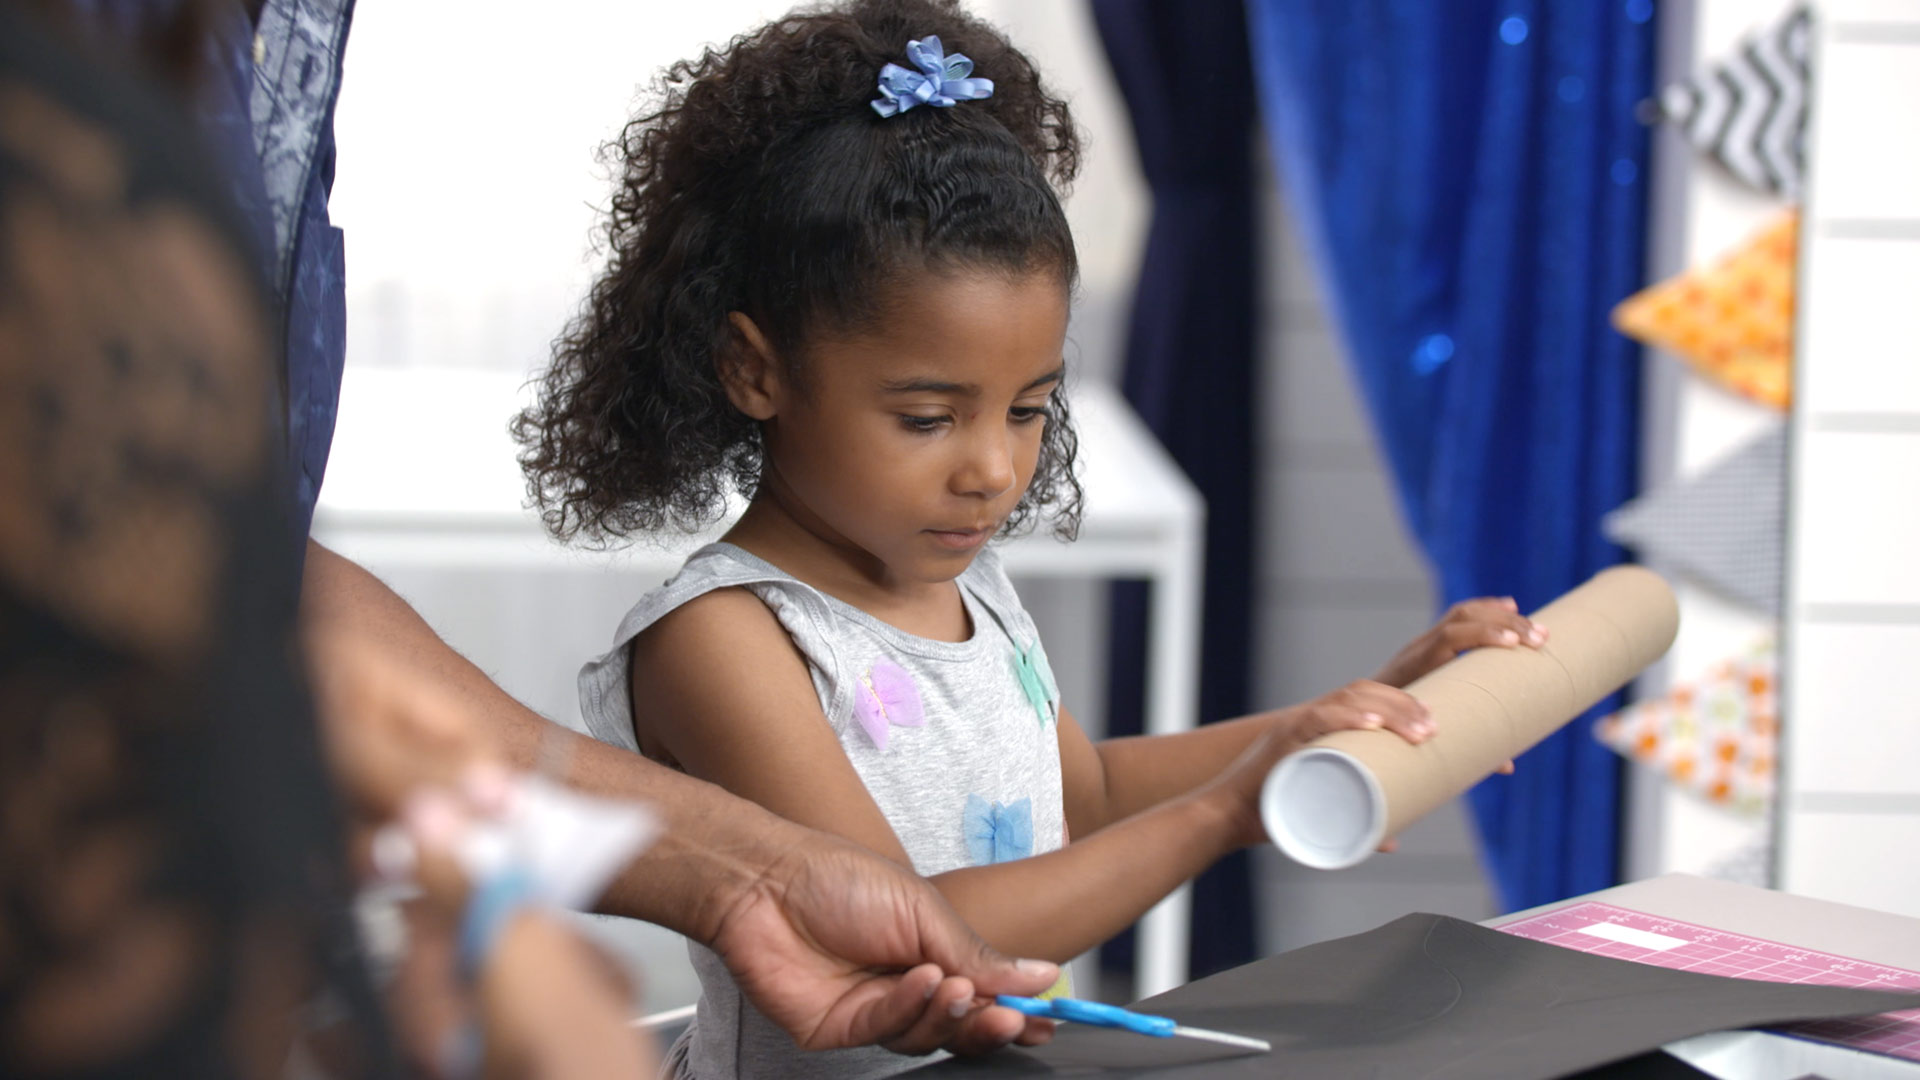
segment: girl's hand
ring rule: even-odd
[[[1394,687],[1403,687],[1450,661],[1461,652],[1480,647],[1513,647],[1521,645],[1537,648],[1547,641],[1547,630],[1520,614],[1515,599],[1509,598],[1473,598],[1454,605],[1437,624],[1404,647],[1375,676],[1375,681]]]
[[[1239,844],[1257,844],[1267,840],[1258,807],[1260,790],[1269,772],[1282,758],[1323,735],[1342,730],[1390,730],[1415,745],[1432,736],[1436,729],[1426,706],[1403,691],[1376,681],[1360,680],[1309,702],[1254,717],[1268,722],[1268,728],[1201,794],[1221,801],[1231,819]]]

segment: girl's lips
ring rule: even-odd
[[[982,529],[948,530],[926,530],[940,545],[954,550],[965,550],[979,546],[991,535],[991,530]]]

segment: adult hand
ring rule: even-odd
[[[1375,676],[1375,680],[1390,686],[1403,687],[1446,663],[1462,652],[1479,647],[1515,647],[1521,645],[1537,648],[1547,641],[1547,630],[1520,614],[1515,599],[1509,597],[1471,599],[1454,605],[1438,622],[1399,651]]]
[[[966,926],[934,887],[902,867],[827,835],[793,826],[787,855],[769,867],[723,912],[712,942],[749,999],[807,1050],[879,1043],[898,1053],[923,1054],[943,1047],[963,1054],[987,1052],[1013,1042],[1035,1046],[1052,1038],[1052,1024],[974,999],[1002,993],[1034,995],[1050,987],[1058,977],[1057,964],[1001,957]]]
[[[477,765],[499,765],[500,753],[459,700],[418,670],[387,655],[376,642],[350,629],[329,629],[308,633],[307,651],[318,726],[330,768],[357,819],[380,821],[398,814],[411,794],[426,787],[457,787]]]
[[[559,727],[516,702],[444,643],[406,603],[364,569],[310,542],[302,602],[315,658],[314,687],[333,756],[353,800],[384,817],[399,811],[410,791],[423,783],[456,787],[475,757],[487,761],[497,749],[513,767],[538,770],[553,739],[566,747],[567,781],[590,794],[647,801],[662,815],[669,831],[610,887],[597,910],[661,923],[705,943],[725,957],[746,993],[803,1046],[822,1049],[880,1043],[901,1053],[985,1052],[1015,1041],[1033,1045],[1051,1036],[1052,1023],[974,1002],[976,995],[1039,993],[1058,978],[1055,964],[1017,965],[984,946],[926,881],[859,848],[792,824],[700,781]],[[358,675],[385,659],[399,669]],[[393,746],[410,744],[422,752],[392,755]],[[337,665],[329,648],[350,650]],[[332,628],[344,636],[319,641]]]

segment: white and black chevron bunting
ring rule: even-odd
[[[1689,142],[1752,186],[1792,198],[1798,196],[1803,166],[1803,145],[1806,122],[1811,13],[1804,5],[1790,12],[1781,22],[1745,43],[1736,55],[1686,80],[1667,87],[1659,97],[1659,117],[1681,125]]]

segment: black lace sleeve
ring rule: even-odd
[[[346,1072],[387,1073],[387,1042],[346,926],[347,885],[337,819],[293,647],[298,568],[274,481],[267,411],[276,397],[263,296],[218,193],[160,95],[91,68],[0,1],[0,1075],[278,1077],[316,999],[345,1012]]]

